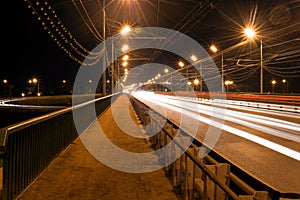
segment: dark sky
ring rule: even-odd
[[[271,69],[276,69],[277,65],[288,66],[286,60],[291,59],[296,67],[292,70],[299,72],[292,73],[293,77],[288,78],[290,83],[289,88],[295,92],[300,92],[298,84],[300,75],[299,51],[299,42],[287,44],[296,46],[292,48],[285,46],[285,51],[289,51],[294,55],[284,54],[284,50],[280,50],[275,47],[267,47],[292,39],[299,37],[298,13],[300,3],[296,1],[274,1],[268,0],[264,1],[244,0],[203,1],[193,0],[178,1],[172,0],[160,0],[160,9],[158,14],[157,1],[141,0],[139,4],[128,4],[121,6],[113,2],[107,8],[107,13],[110,25],[107,29],[108,35],[117,32],[121,23],[128,23],[138,26],[160,26],[175,29],[187,34],[199,42],[205,47],[209,47],[210,43],[214,42],[221,48],[227,48],[241,40],[239,30],[249,20],[249,16],[255,12],[255,6],[259,5],[255,21],[259,22],[265,38],[266,56],[270,56],[281,53],[281,59],[270,62]],[[65,53],[56,44],[42,27],[36,16],[32,14],[32,10],[25,1],[10,0],[2,2],[3,8],[8,12],[1,12],[2,20],[2,57],[0,79],[6,79],[17,88],[24,88],[31,77],[37,77],[45,88],[61,84],[62,79],[73,81],[80,66]],[[49,3],[63,21],[65,25],[81,44],[91,49],[99,43],[83,23],[71,0],[54,1],[49,1]],[[97,29],[101,35],[102,18],[101,8],[96,1],[83,1],[94,21]],[[273,78],[281,79],[290,74],[278,74],[277,70],[274,74],[266,74],[266,82]],[[240,52],[234,52],[226,56],[234,59]],[[285,5],[277,10],[271,9],[279,5]],[[240,84],[247,85],[247,81]],[[80,1],[76,1],[78,6]],[[108,4],[112,1],[107,0]]]

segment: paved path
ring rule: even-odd
[[[143,173],[128,173],[116,170],[106,166],[94,158],[85,147],[79,137],[56,159],[50,165],[19,197],[20,200],[38,200],[43,199],[52,200],[67,200],[71,199],[82,200],[112,200],[116,199],[120,200],[124,199],[133,200],[149,199],[153,200],[155,199],[170,200],[179,198],[173,191],[171,184],[165,175],[165,171],[161,169],[153,172]],[[135,115],[127,100],[127,95],[121,95],[113,104],[117,110],[109,108],[95,123],[99,123],[103,129],[106,135],[113,143],[126,150],[134,152],[148,152],[152,151],[150,145],[145,139],[141,139],[124,134],[118,127],[113,119],[113,113],[123,117],[125,111],[137,122]],[[92,124],[83,134],[88,134],[96,130]],[[133,132],[143,133],[141,128],[132,128]],[[128,106],[130,108],[128,113]]]

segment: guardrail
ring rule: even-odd
[[[198,140],[187,149],[183,148],[179,140],[174,140],[175,133],[182,135],[181,138],[186,137],[191,137],[189,134],[180,129],[178,125],[156,112],[140,101],[132,97],[131,100],[133,106],[142,125],[147,126],[146,134],[152,130],[161,130],[155,135],[149,138],[155,149],[159,149],[169,144],[171,140],[185,153],[173,163],[164,168],[166,173],[170,178],[174,188],[178,190],[182,197],[182,199],[191,200],[197,199],[224,200],[232,199],[251,200],[277,200],[281,197],[294,198],[300,198],[299,194],[281,194],[277,191],[271,190],[256,190],[231,171],[232,164],[228,163],[219,163],[209,155],[201,158],[197,155],[201,154]],[[166,160],[176,153],[176,148],[174,144],[165,155],[161,155]],[[215,154],[215,151],[209,150]],[[266,185],[264,188],[268,188]],[[165,122],[163,126],[161,125]]]
[[[3,172],[2,193],[2,200],[9,200],[17,198],[27,187],[50,163],[56,157],[72,142],[78,137],[78,134],[74,124],[72,112],[80,110],[82,115],[90,110],[89,107],[95,105],[96,113],[99,115],[110,105],[112,96],[107,96],[71,107],[57,111],[38,117],[1,129],[0,130],[0,153],[3,164],[2,168]],[[82,123],[87,127],[94,119],[82,117]]]

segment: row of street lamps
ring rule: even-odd
[[[260,37],[260,94],[263,94],[264,90],[263,92],[263,50],[262,41],[262,37]],[[256,33],[254,29],[248,27],[244,29],[244,33],[247,38],[250,39],[250,40],[255,38],[257,34]],[[227,86],[225,82],[224,81],[224,62],[223,51],[221,54],[221,73],[222,89],[222,93],[224,93],[224,84]],[[211,45],[210,48],[211,51],[215,53],[219,50],[218,49],[215,45]]]
[[[221,88],[222,86],[221,91],[223,94],[225,91],[224,85],[226,85],[228,90],[228,85],[234,84],[230,82],[233,82],[231,81],[225,81],[224,78],[224,60],[223,51],[221,54]],[[260,92],[262,95],[263,91],[263,64],[262,37],[260,39]],[[256,32],[251,28],[245,28],[244,31],[245,36],[249,39],[254,39],[256,36]],[[214,45],[212,45],[211,44],[210,49],[213,53],[217,53],[218,52],[218,48]],[[200,69],[201,83],[200,82],[201,90],[202,93],[202,66],[200,66]],[[193,55],[190,57],[193,62],[195,62],[199,59],[194,55]],[[184,67],[185,66],[183,62],[179,60],[178,64],[180,67]],[[188,79],[188,69],[186,70],[187,76]],[[191,85],[191,81],[186,84]]]
[[[263,89],[263,51],[262,37],[260,37],[260,88],[259,90],[261,94],[264,92]],[[221,85],[222,87],[221,92],[223,93],[225,92],[224,86],[225,84],[228,89],[228,85],[234,84],[232,83],[234,82],[230,81],[229,82],[224,80],[224,62],[223,51],[221,54],[221,80],[222,84]],[[104,47],[105,49],[106,31],[106,13],[105,9],[107,5],[106,4],[106,0],[103,0],[103,35]],[[248,27],[244,29],[244,34],[249,40],[251,39],[255,39],[257,36],[256,31],[252,28]],[[193,85],[200,85],[200,90],[202,93],[202,78],[203,80],[202,73],[202,66],[200,66],[200,80],[198,79],[194,79],[193,83],[195,84]],[[125,26],[120,32],[121,35],[124,36],[128,34],[131,30],[130,26]],[[115,67],[113,61],[113,64],[111,68],[112,69],[111,84],[112,92],[114,88],[114,73]],[[128,55],[124,55],[122,60],[123,60],[122,66],[127,68],[129,56]],[[103,75],[103,95],[106,95],[106,75]],[[211,45],[210,50],[215,53],[219,50],[218,49],[215,45]],[[198,61],[198,59],[195,55],[191,55],[190,59],[194,62]],[[122,45],[122,51],[125,52],[129,49],[128,45],[124,45],[123,47]],[[180,61],[178,63],[179,67],[183,67],[185,66],[184,62]],[[103,59],[103,65],[106,66],[106,59]],[[187,79],[189,75],[188,68],[186,70]],[[119,71],[119,67],[117,73],[117,75],[120,76]],[[191,84],[191,82],[188,82],[187,85]],[[114,51],[113,47],[111,51]],[[272,85],[274,85],[273,82]],[[105,54],[104,57],[106,56]],[[125,79],[127,78],[126,76]]]

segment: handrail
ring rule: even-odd
[[[240,198],[225,184],[207,167],[203,164],[201,160],[188,150],[185,149],[180,143],[181,142],[176,141],[176,139],[164,129],[163,129],[166,134],[174,141],[181,150],[185,151],[185,154],[200,168],[209,176],[212,181],[216,184],[232,198],[235,200],[239,200],[242,198]]]
[[[95,99],[70,107],[50,113],[31,119],[0,129],[0,155],[3,162],[3,178],[2,199],[7,200],[14,199],[24,191],[28,186],[50,163],[56,157],[72,142],[79,136],[78,135],[74,122],[72,111],[77,110],[84,112],[89,112],[89,106],[94,104],[96,112],[98,115],[104,111],[111,103],[111,98],[119,93]],[[87,127],[94,119],[89,118],[83,119],[82,123]]]
[[[4,128],[0,129],[0,146],[5,146],[6,144],[8,134],[13,131],[17,131],[19,130],[33,125],[47,120],[57,116],[83,107],[91,103],[92,103],[103,100],[103,99],[110,98],[113,96],[117,95],[120,93],[115,93],[115,94],[104,96],[106,97],[100,97],[96,99],[91,100],[80,104],[69,107],[56,111],[40,116],[17,123]],[[4,134],[4,137],[1,137],[2,134]]]

